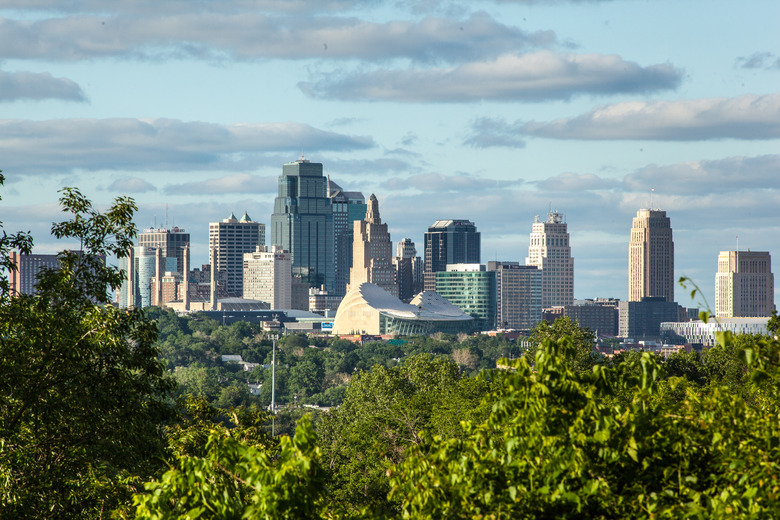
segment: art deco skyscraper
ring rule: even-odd
[[[629,301],[641,301],[643,297],[662,297],[669,302],[674,302],[674,246],[670,221],[665,211],[649,209],[640,209],[633,221],[631,232],[629,248]]]
[[[559,212],[549,212],[546,222],[541,222],[538,215],[535,219],[530,237],[529,255],[526,259],[526,265],[535,266],[542,271],[542,308],[548,308],[558,306],[572,305],[574,298],[573,288],[574,282],[574,260],[571,255],[570,238],[567,229],[567,224]]]
[[[321,163],[314,163],[302,158],[294,162],[284,164],[282,174],[279,178],[278,195],[275,200],[271,224],[271,244],[289,252],[292,257],[292,275],[311,287],[319,287],[323,286],[330,291],[334,289],[334,250],[333,217],[331,203],[327,196],[327,181],[323,174],[323,167]]]
[[[716,317],[763,317],[770,316],[774,306],[774,281],[771,269],[771,258],[769,252],[737,251],[721,251],[718,258],[718,271],[716,275]]]
[[[381,222],[377,198],[372,194],[369,199],[366,215],[364,220],[354,222],[353,263],[350,273],[349,288],[356,287],[362,283],[371,283],[380,287],[394,296],[398,297],[398,287],[395,281],[395,275],[392,260],[392,246],[387,224]]]
[[[436,291],[436,272],[445,272],[447,264],[479,264],[481,260],[481,235],[477,230],[475,224],[467,220],[439,220],[429,227],[425,235],[424,291]]]
[[[245,213],[239,221],[232,212],[227,219],[209,224],[209,248],[214,250],[216,270],[213,264],[210,268],[216,273],[226,273],[226,289],[229,296],[240,296],[243,291],[243,261],[245,253],[255,252],[257,246],[265,246],[265,225],[254,221]]]

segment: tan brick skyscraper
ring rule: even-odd
[[[674,246],[670,221],[665,211],[648,209],[640,209],[633,220],[629,248],[629,301],[639,301],[644,297],[662,297],[670,302],[674,301]]]

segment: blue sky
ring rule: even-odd
[[[777,265],[780,249],[780,4],[774,0],[497,0],[491,1],[265,0],[0,0],[0,166],[6,177],[0,216],[7,231],[32,230],[39,253],[63,248],[47,235],[52,222],[60,219],[57,189],[76,185],[100,206],[125,193],[138,201],[138,227],[168,223],[186,228],[192,235],[194,264],[205,263],[208,222],[243,212],[268,225],[282,164],[304,156],[320,163],[344,189],[376,194],[394,242],[410,236],[421,250],[423,232],[436,219],[468,218],[482,231],[483,260],[525,260],[532,220],[552,208],[566,215],[575,259],[575,298],[627,297],[627,246],[632,216],[650,204],[668,212],[674,231],[677,275],[695,279],[712,306],[718,251],[739,248],[771,251]],[[676,297],[684,306],[695,303],[679,288]]]

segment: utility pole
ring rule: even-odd
[[[275,370],[276,365],[275,358],[275,350],[277,334],[271,335],[272,342],[272,380],[271,401],[272,423],[272,437],[276,436],[275,435]]]

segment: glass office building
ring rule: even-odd
[[[290,252],[292,259],[292,275],[299,278],[311,287],[324,287],[330,291],[334,290],[334,248],[333,215],[327,188],[327,180],[323,175],[323,167],[321,163],[313,163],[302,158],[292,163],[283,164],[283,173],[279,178],[278,190],[271,222],[271,245]]]

